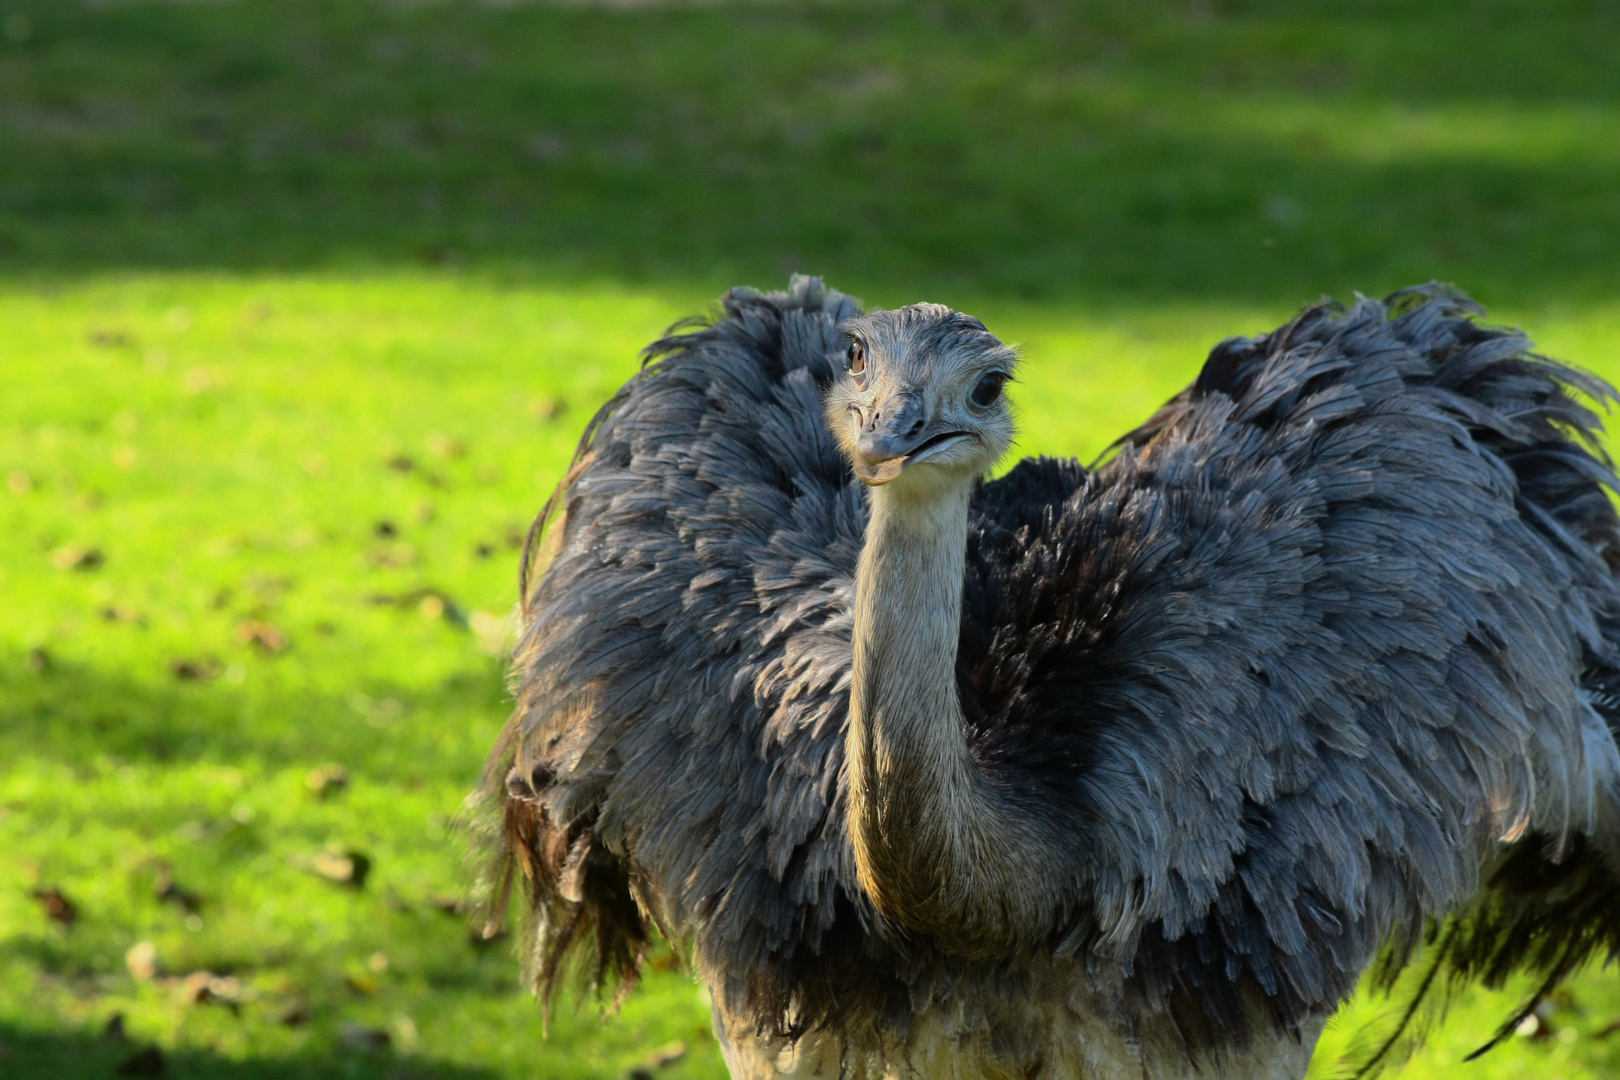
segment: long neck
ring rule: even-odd
[[[857,574],[851,719],[846,744],[851,796],[851,833],[860,881],[886,920],[943,939],[964,952],[997,951],[1038,938],[1050,913],[1051,899],[1042,883],[1042,864],[1049,858],[1034,825],[1022,819],[981,773],[968,745],[955,675],[965,570],[969,489],[918,496],[880,488],[872,491],[871,512]]]

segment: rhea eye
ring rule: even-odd
[[[852,341],[848,348],[847,357],[847,368],[859,388],[864,390],[866,386],[866,370],[867,360],[866,349],[863,343],[859,341]]]
[[[1001,395],[1007,377],[1003,372],[993,371],[984,375],[978,382],[970,395],[970,399],[974,405],[981,407],[987,407],[993,404]]]

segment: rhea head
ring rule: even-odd
[[[937,304],[921,303],[891,311],[880,311],[847,321],[840,327],[847,339],[844,375],[830,388],[826,401],[828,421],[859,481],[873,488],[893,484],[893,492],[924,495],[970,483],[990,469],[1010,447],[1016,431],[1003,389],[1015,370],[1016,352],[988,332],[979,320]]]

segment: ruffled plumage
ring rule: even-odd
[[[1052,870],[1071,899],[1037,964],[1109,990],[1121,1025],[1168,1025],[1191,1054],[1219,1053],[1262,1029],[1291,1031],[1332,1011],[1384,947],[1390,974],[1449,915],[1457,928],[1426,954],[1446,977],[1500,980],[1522,966],[1558,979],[1588,955],[1620,946],[1613,723],[1620,703],[1620,599],[1612,576],[1620,539],[1596,415],[1578,399],[1608,400],[1608,386],[1533,354],[1522,335],[1480,325],[1467,298],[1429,286],[1343,309],[1322,303],[1270,335],[1221,343],[1196,381],[1090,471],[1071,461],[1032,458],[979,489],[973,505],[957,675],[970,741],[984,776],[1068,838]],[[537,522],[514,674],[517,709],[492,759],[482,797],[493,919],[514,889],[534,920],[532,973],[549,994],[575,950],[597,981],[634,977],[653,925],[686,940],[723,1009],[778,1035],[836,1028],[850,1045],[901,1044],[916,1017],[950,998],[963,1030],[995,1027],[1010,1046],[1034,1037],[1005,1019],[1050,980],[1019,978],[1029,959],[968,960],[949,943],[886,931],[856,884],[842,790],[854,581],[867,506],[822,419],[821,393],[840,371],[837,326],[857,305],[811,278],[782,295],[732,290],[713,322],[683,327],[649,348],[647,366],[598,412],[558,493]]]

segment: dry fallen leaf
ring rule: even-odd
[[[46,915],[52,920],[66,927],[72,927],[78,919],[78,908],[59,888],[54,888],[35,890],[31,895],[41,903]]]
[[[137,943],[128,950],[125,955],[126,966],[132,977],[139,981],[147,981],[156,977],[162,970],[155,946],[150,940]]]
[[[176,658],[169,661],[170,672],[178,679],[189,681],[210,681],[218,676],[223,669],[216,658]]]
[[[155,895],[159,900],[175,903],[189,914],[196,914],[203,908],[203,901],[200,895],[179,885],[174,879],[170,867],[164,866],[159,868],[155,889]]]
[[[415,548],[408,544],[399,542],[394,542],[378,546],[368,555],[371,564],[380,568],[396,568],[414,565],[418,559],[418,554]]]
[[[239,1010],[241,1004],[252,996],[236,976],[220,975],[204,970],[186,975],[179,983],[179,992],[181,999],[190,1004],[223,1004],[234,1012]]]
[[[312,1013],[306,1000],[298,999],[287,1005],[276,1017],[276,1022],[282,1026],[297,1027],[308,1023],[312,1018]]]
[[[563,398],[542,397],[535,400],[530,407],[531,414],[538,420],[542,422],[547,422],[558,419],[567,413],[569,407],[567,401]]]
[[[106,558],[99,548],[70,543],[54,549],[49,556],[49,560],[54,569],[65,570],[91,571],[102,565]]]
[[[107,622],[118,622],[137,625],[145,625],[145,619],[137,609],[127,603],[114,603],[103,606],[98,613]]]
[[[196,971],[181,979],[179,985],[179,993],[181,998],[188,1003],[193,1004],[206,1003],[210,994],[208,986],[213,977],[213,973],[206,971]]]
[[[334,882],[356,888],[362,888],[371,868],[371,860],[365,855],[356,850],[323,852],[312,859],[310,866],[317,874]]]
[[[673,1041],[657,1049],[647,1056],[642,1063],[644,1067],[654,1070],[663,1068],[673,1064],[684,1058],[687,1052],[687,1045],[681,1041]]]
[[[330,763],[311,769],[306,775],[305,782],[310,791],[318,798],[323,800],[345,788],[348,782],[348,775],[344,766],[334,763]]]
[[[251,993],[238,977],[228,975],[212,977],[208,985],[208,993],[212,999],[233,1006],[250,999]]]
[[[254,646],[268,654],[275,654],[284,650],[289,643],[285,632],[270,623],[254,620],[244,620],[236,626],[235,637],[240,643]]]
[[[440,589],[432,587],[423,587],[395,597],[394,601],[400,608],[413,606],[424,620],[432,621],[443,619],[460,628],[468,626],[468,616],[447,593]]]

